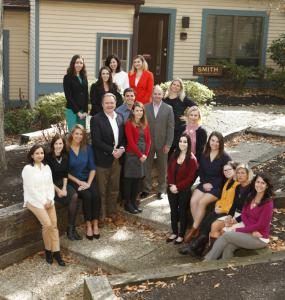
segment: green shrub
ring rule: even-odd
[[[273,41],[267,51],[270,55],[270,57],[283,71],[285,68],[285,34],[281,34],[279,39]]]
[[[28,108],[20,108],[18,109],[14,109],[6,111],[4,117],[4,129],[6,134],[19,134],[33,131],[32,128],[35,119],[35,115],[33,110]]]
[[[269,76],[269,79],[273,82],[274,86],[275,87],[276,87],[279,92],[281,92],[285,93],[285,71],[277,71],[273,73]]]
[[[51,94],[40,97],[36,104],[35,108],[36,118],[40,125],[40,129],[42,129],[49,128],[52,124],[56,124],[62,122],[65,118],[65,107],[66,101],[65,97],[63,93],[53,93],[55,94]]]
[[[211,90],[206,86],[197,82],[193,81],[183,81],[184,87],[185,92],[187,96],[197,103],[200,106],[204,105],[209,102],[213,99],[214,95],[213,91]],[[165,93],[171,83],[171,81],[167,81],[169,82],[161,83],[160,85],[164,92]]]

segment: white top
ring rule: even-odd
[[[160,107],[162,103],[162,102],[161,100],[159,104],[156,104],[153,102],[154,115],[155,117],[156,118]]]
[[[113,117],[109,116],[111,115],[106,114],[107,117],[109,121],[113,131],[115,144],[114,147],[114,149],[116,149],[118,144],[119,134],[119,130],[118,125],[116,120],[117,114],[114,110],[113,115]]]
[[[44,208],[44,204],[49,200],[54,204],[54,199],[55,193],[51,170],[48,165],[41,164],[41,168],[35,166],[29,165],[25,166],[22,172],[23,183],[24,193],[24,208],[27,202],[34,206],[38,208]]]
[[[113,82],[117,84],[118,87],[120,92],[123,93],[123,91],[127,88],[129,88],[129,81],[128,74],[126,72],[122,71],[119,72],[114,74],[113,77]]]

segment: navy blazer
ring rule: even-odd
[[[100,112],[91,118],[90,124],[92,144],[94,153],[95,161],[96,166],[104,168],[110,168],[114,160],[113,153],[115,143],[113,131],[110,123],[107,116],[104,112]],[[121,147],[121,146],[125,147],[124,123],[123,118],[120,114],[117,114],[116,120],[118,125],[119,131],[118,143],[117,148]]]
[[[77,77],[78,76],[71,76],[67,74],[64,76],[63,83],[64,91],[67,102],[66,107],[70,109],[76,114],[80,111],[83,112],[88,112],[88,83],[87,78],[82,78],[82,85]]]

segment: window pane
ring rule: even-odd
[[[207,44],[206,48],[207,54],[207,61],[213,58],[220,60],[225,59],[229,59],[231,55],[231,51],[233,35],[233,16],[221,16],[209,15],[207,18],[207,37],[206,35]]]
[[[129,40],[127,39],[111,39],[103,38],[101,58],[101,65],[103,65],[105,60],[109,55],[114,54],[118,56],[121,61],[121,65],[123,70],[128,70],[128,50],[127,52]]]
[[[238,17],[238,29],[236,35],[236,42],[237,40],[235,52],[236,61],[238,64],[253,65],[259,65],[259,59],[261,52],[261,47],[262,25],[262,21],[263,21],[262,17]]]

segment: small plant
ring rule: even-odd
[[[44,129],[49,127],[54,124],[62,123],[64,121],[65,117],[65,107],[66,101],[65,97],[63,93],[53,93],[55,94],[51,94],[40,97],[36,104],[35,109],[36,116],[37,120],[40,124],[40,129]]]
[[[18,109],[12,109],[5,112],[4,119],[4,129],[6,134],[19,134],[26,133],[32,131],[32,126],[34,123],[35,119],[35,115],[33,110],[28,108],[20,108]]]
[[[270,46],[267,51],[270,55],[270,57],[282,70],[283,72],[285,69],[285,34],[281,34],[280,38],[276,40],[272,41],[271,45]]]

